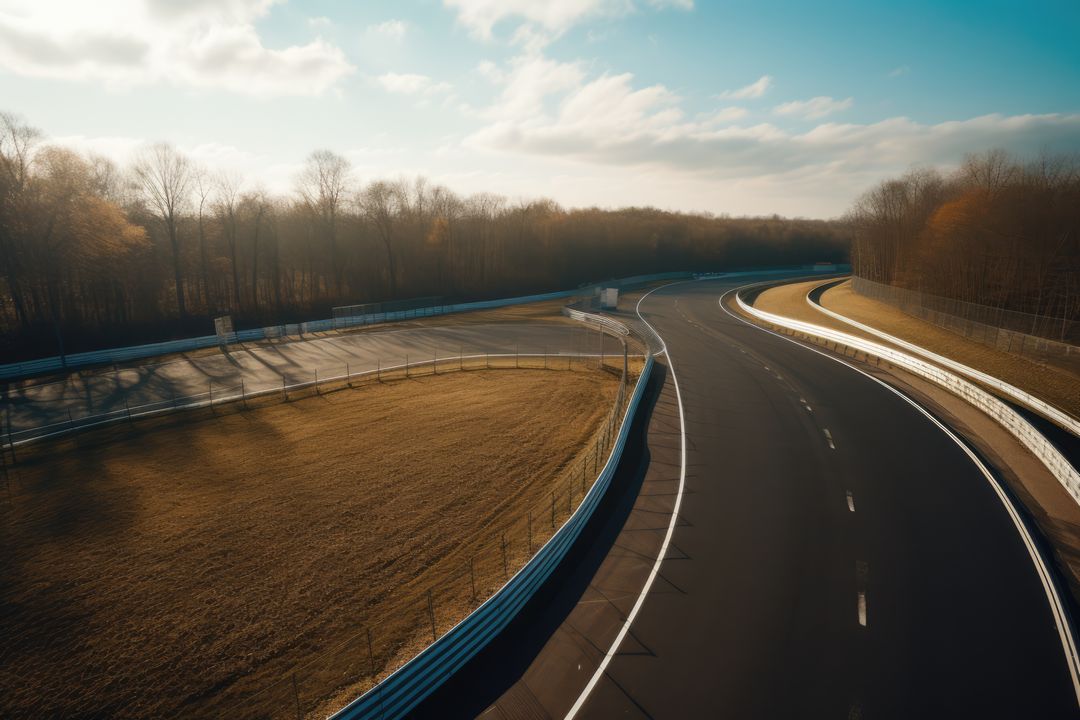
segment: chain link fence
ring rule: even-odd
[[[1056,318],[1006,310],[952,299],[875,282],[858,277],[852,277],[852,289],[861,295],[885,302],[911,315],[995,349],[1034,358],[1080,359],[1080,322],[1063,318]]]

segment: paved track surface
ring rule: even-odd
[[[850,367],[733,319],[716,302],[731,284],[705,282],[670,285],[644,300],[641,309],[666,342],[682,396],[687,449],[685,494],[667,557],[626,638],[580,707],[579,718],[1036,718],[1078,718],[1077,700],[1049,602],[1021,537],[987,479],[957,444],[902,398]],[[643,569],[650,566],[669,523],[655,516],[651,524],[634,523],[638,512],[663,512],[652,500],[675,487],[669,466],[636,468],[646,481],[621,486],[636,495],[615,539],[589,535],[608,555],[603,559],[571,566],[546,598],[418,711],[419,716],[562,717],[583,691],[641,590]],[[670,378],[641,438],[646,449],[636,461],[648,464],[653,444],[671,448]]]
[[[512,323],[471,324],[366,331],[247,348],[232,346],[229,351],[131,368],[75,374],[63,380],[10,391],[4,400],[1,432],[18,431],[52,423],[67,423],[69,411],[75,420],[90,415],[139,406],[207,392],[213,387],[219,392],[238,392],[242,377],[246,393],[281,387],[283,377],[288,384],[310,382],[317,370],[321,378],[345,374],[347,365],[351,373],[375,370],[380,364],[384,367],[459,355],[532,353],[600,353],[599,333],[565,323]],[[606,338],[604,353],[623,352],[617,340]]]

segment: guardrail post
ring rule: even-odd
[[[349,387],[353,387],[351,385],[351,372],[350,365],[347,361],[346,366],[347,383]]]
[[[210,408],[213,409],[213,403],[212,384],[212,380],[208,380],[208,388]],[[125,406],[126,404],[126,396],[125,398]],[[130,411],[129,413],[129,420],[130,418]]]
[[[409,360],[408,355],[407,353],[405,357],[406,363],[405,362],[406,370],[406,376],[408,379],[409,375]]]
[[[319,383],[318,372],[317,367],[314,371],[314,382],[317,395],[320,394],[319,387]]]
[[[241,376],[240,381],[241,379],[242,402],[245,409],[248,407],[246,401],[246,388],[244,379]]]
[[[124,400],[125,408],[128,421],[132,424],[132,417],[127,397],[125,394]]]

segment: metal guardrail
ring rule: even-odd
[[[813,300],[808,292],[806,299],[808,303],[817,310],[836,319],[935,362],[996,390],[1058,424],[1076,436],[1080,437],[1080,421],[1058,408],[1000,379],[872,327],[849,318],[825,307],[820,303]]]
[[[934,364],[892,348],[842,332],[757,309],[743,301],[740,292],[736,292],[736,302],[743,311],[772,325],[830,341],[878,357],[943,387],[965,400],[991,417],[1021,442],[1023,446],[1035,455],[1061,484],[1076,502],[1080,504],[1080,474],[1054,446],[1024,418],[997,397],[959,376]]]
[[[522,568],[485,602],[445,634],[380,683],[332,716],[332,720],[355,720],[373,718],[392,720],[403,717],[439,687],[504,629],[558,567],[588,522],[610,486],[627,440],[632,419],[640,404],[654,364],[653,358],[649,355],[639,376],[608,459],[580,505],[561,527]],[[605,326],[613,320],[592,316],[582,320],[597,326]],[[623,325],[621,335],[627,333]]]

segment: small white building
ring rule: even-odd
[[[601,293],[601,309],[614,309],[617,307],[618,299],[618,288],[604,288]]]

